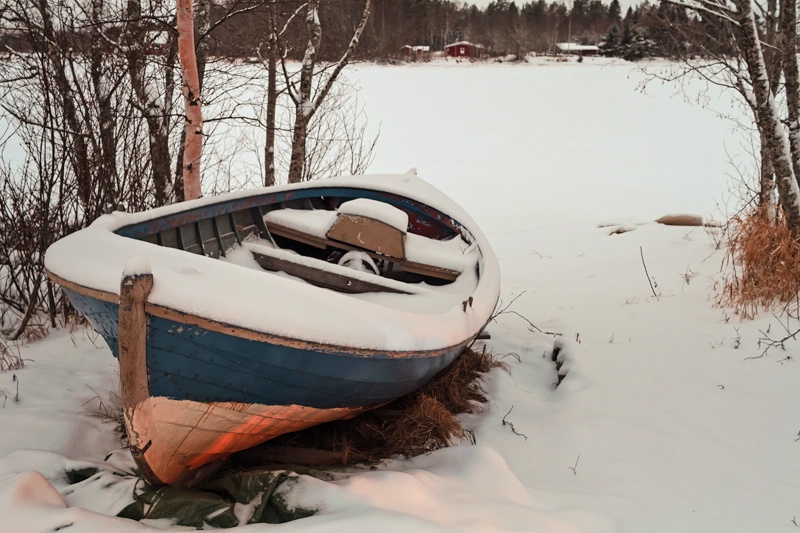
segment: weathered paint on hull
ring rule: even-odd
[[[350,418],[361,413],[365,409],[316,409],[297,405],[269,406],[231,402],[202,403],[184,400],[173,400],[161,397],[149,397],[145,401],[125,409],[125,420],[134,457],[145,475],[152,481],[167,484],[191,485],[200,480],[233,453],[255,446],[280,435],[334,420]]]
[[[458,356],[466,343],[433,352],[373,352],[297,342],[290,339],[257,340],[244,338],[161,317],[148,312],[147,353],[148,385],[151,396],[202,402],[235,402],[266,405],[299,405],[320,409],[356,408],[381,404],[413,391],[421,386]],[[116,357],[118,353],[118,305],[82,294],[73,289],[64,289],[70,300],[104,338]]]
[[[182,322],[147,313],[146,367],[148,397],[123,409],[133,456],[146,478],[154,483],[190,485],[203,479],[233,453],[255,446],[278,436],[330,421],[349,418],[417,389],[456,358],[470,339],[457,346],[431,353],[370,353],[354,348],[351,354],[339,348],[315,345],[284,339],[284,344],[250,338],[239,337]],[[112,302],[118,296],[87,291],[61,279],[63,289],[76,308],[104,338],[115,356],[119,356],[119,305]],[[133,372],[126,361],[120,360],[122,378]]]

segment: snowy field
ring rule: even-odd
[[[711,229],[661,226],[652,221],[669,213],[690,213],[721,220],[737,206],[728,189],[737,188],[729,158],[747,164],[750,138],[719,114],[747,117],[731,100],[691,84],[687,96],[658,83],[639,90],[644,75],[634,64],[599,60],[564,63],[541,61],[530,65],[445,63],[401,66],[357,65],[348,76],[359,85],[371,128],[382,132],[371,172],[404,172],[410,167],[459,202],[484,229],[500,260],[503,278],[501,301],[512,306],[491,325],[488,346],[511,370],[493,369],[485,383],[491,402],[484,414],[463,417],[477,440],[410,460],[398,460],[326,482],[304,476],[287,497],[296,504],[320,509],[316,516],[279,526],[242,526],[247,531],[437,532],[441,531],[610,532],[781,532],[800,528],[800,376],[796,343],[761,355],[760,336],[782,337],[783,328],[770,313],[749,322],[714,304],[725,251],[717,250]],[[172,529],[167,521],[134,522],[112,516],[129,503],[134,481],[111,474],[109,463],[122,471],[132,465],[109,424],[89,414],[115,386],[115,362],[99,336],[87,331],[56,331],[43,341],[21,347],[25,369],[0,376],[0,532],[97,532]],[[569,371],[560,387],[551,361],[554,336],[532,331],[531,324],[546,332],[560,333]],[[90,463],[105,464],[105,473],[75,486],[66,483],[64,469]],[[651,291],[641,257],[655,286]],[[621,225],[632,231],[611,235]]]

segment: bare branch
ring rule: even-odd
[[[709,14],[722,19],[736,26],[740,25],[739,21],[734,18],[736,11],[725,5],[716,2],[703,0],[661,0],[664,2],[696,11]]]

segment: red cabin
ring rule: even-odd
[[[449,44],[444,47],[447,56],[454,57],[480,58],[486,56],[486,51],[483,45],[472,43],[465,41],[460,41],[455,43]]]

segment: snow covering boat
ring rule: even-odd
[[[190,485],[205,477],[231,454],[283,434],[336,419],[348,418],[417,389],[454,360],[489,322],[499,295],[499,268],[495,255],[473,220],[453,201],[411,172],[407,174],[343,177],[241,192],[180,203],[139,213],[117,212],[101,217],[90,226],[52,244],[44,259],[48,274],[103,337],[119,362],[124,415],[132,453],[146,478],[153,483]]]

